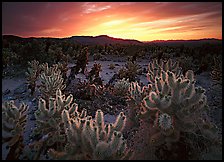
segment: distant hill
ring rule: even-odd
[[[210,38],[211,39],[206,39],[190,40],[157,40],[146,42],[143,43],[151,45],[168,46],[182,46],[180,45],[189,46],[200,46],[204,44],[222,44],[222,40],[218,39]]]
[[[98,36],[73,36],[69,38],[64,38],[71,41],[77,42],[81,44],[143,44],[142,42],[135,40],[126,39],[116,38],[110,37],[106,35],[102,35]]]
[[[8,41],[27,42],[33,39],[42,40],[52,40],[56,41],[67,40],[73,42],[77,44],[94,45],[98,44],[102,45],[107,44],[126,44],[145,45],[149,45],[168,46],[182,46],[180,45],[189,46],[201,46],[201,45],[209,43],[210,44],[222,44],[222,40],[212,38],[210,39],[189,40],[158,40],[143,42],[136,40],[126,39],[116,38],[110,37],[106,35],[92,36],[75,36],[64,38],[57,38],[39,37],[35,37],[23,38],[18,36],[12,35],[4,35],[3,34],[2,39],[6,39]]]

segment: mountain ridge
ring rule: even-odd
[[[2,39],[15,40],[20,40],[39,39],[45,39],[62,40],[66,40],[71,41],[75,43],[82,44],[88,44],[86,45],[93,44],[139,44],[137,45],[144,44],[153,44],[168,45],[186,43],[203,43],[212,42],[210,43],[222,42],[222,39],[210,38],[195,39],[187,40],[180,40],[182,39],[176,40],[161,40],[145,41],[141,41],[133,39],[129,39],[117,38],[111,37],[107,35],[89,36],[74,36],[61,38],[47,37],[23,37],[15,35],[2,35]]]

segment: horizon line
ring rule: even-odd
[[[75,37],[94,37],[105,36],[116,39],[131,40],[142,42],[146,42],[161,41],[188,41],[201,40],[212,39],[221,40],[222,42],[222,38],[220,39],[221,38],[216,38],[212,37],[210,38],[206,38],[190,39],[160,39],[144,41],[135,39],[124,38],[114,37],[104,34],[96,35],[97,36],[83,35],[76,35],[70,36],[60,37],[56,37],[40,36],[26,36],[28,37],[24,36],[11,34],[2,34],[2,36],[8,35],[9,36],[15,36],[23,38],[46,38],[61,39]]]

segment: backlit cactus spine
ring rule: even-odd
[[[8,101],[10,102],[5,102],[2,107],[2,141],[3,143],[7,142],[8,147],[9,145],[10,150],[7,156],[6,160],[14,160],[18,159],[23,149],[23,133],[24,131],[27,118],[27,115],[28,105],[27,105],[23,103],[18,107],[14,104],[14,101]]]
[[[125,125],[126,119],[125,115],[121,112],[117,118],[115,124],[104,124],[104,116],[101,110],[97,110],[94,121],[90,116],[86,116],[86,118],[81,119],[77,116],[71,117],[67,110],[63,110],[62,114],[62,118],[64,123],[66,134],[69,143],[65,146],[65,150],[63,152],[59,152],[52,149],[49,150],[49,155],[55,159],[65,159],[70,160],[85,159],[92,160],[96,159],[100,160],[105,159],[122,159],[129,158],[131,152],[128,151],[125,141],[123,139],[121,132]]]

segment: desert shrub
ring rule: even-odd
[[[99,60],[104,56],[99,52],[95,53],[94,52],[93,59],[95,60]]]
[[[111,63],[110,65],[109,63],[109,69],[114,69],[115,68],[115,64]]]
[[[127,96],[129,89],[130,84],[128,78],[126,81],[125,78],[123,78],[123,79],[116,82],[114,86],[114,92],[113,90],[114,95],[123,97]]]
[[[211,78],[215,81],[220,84],[222,84],[222,56],[220,55],[216,57],[216,56],[213,57],[214,63],[212,67],[212,71],[210,72]]]
[[[93,65],[93,66],[89,72],[87,78],[91,84],[97,84],[102,86],[103,85],[102,80],[100,77],[100,71],[102,71],[101,65],[100,63],[96,63],[96,61]]]
[[[9,66],[15,65],[18,64],[21,58],[20,57],[18,54],[12,51],[8,48],[3,48],[2,53],[2,67],[5,68]]]
[[[197,71],[199,67],[198,64],[197,60],[196,60],[191,56],[182,56],[178,58],[178,61],[181,68],[182,66],[183,73],[187,72],[186,71],[191,69],[192,70],[195,72]]]
[[[140,69],[140,67],[137,63],[133,63],[129,61],[125,64],[125,69],[124,67],[119,70],[118,73],[120,79],[126,78],[124,79],[129,79],[129,81],[135,81],[136,78]]]

